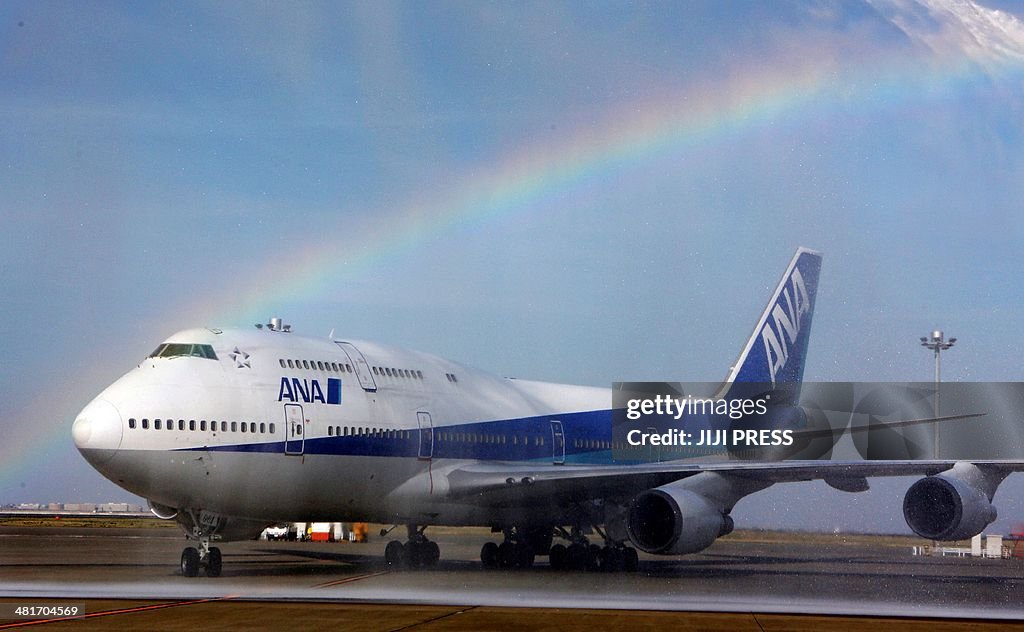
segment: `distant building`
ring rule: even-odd
[[[65,503],[64,506],[65,511],[84,512],[95,512],[98,506],[94,503]]]
[[[128,503],[104,503],[99,505],[97,509],[100,512],[126,512],[130,511]]]

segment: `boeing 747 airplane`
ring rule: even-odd
[[[738,499],[778,483],[822,479],[840,490],[863,491],[870,476],[924,475],[907,493],[904,514],[912,530],[929,539],[954,540],[976,535],[997,516],[991,501],[997,487],[1021,462],[929,460],[839,462],[819,459],[805,449],[762,452],[757,460],[726,452],[708,461],[706,448],[668,452],[674,460],[655,462],[627,458],[634,447],[614,435],[612,390],[503,378],[427,354],[365,341],[300,337],[278,318],[250,329],[199,328],[176,333],[87,405],[73,423],[73,438],[83,457],[109,480],[147,500],[154,515],[179,522],[196,545],[185,548],[180,559],[183,576],[220,575],[223,561],[215,542],[253,537],[270,523],[298,521],[368,521],[406,527],[406,538],[388,543],[384,554],[389,565],[428,566],[440,559],[439,547],[426,536],[428,525],[490,526],[502,541],[483,544],[480,560],[488,567],[532,566],[536,556],[548,556],[552,568],[635,570],[638,549],[654,554],[677,555],[703,550],[734,527],[730,513]],[[821,265],[820,253],[798,249],[718,394],[725,400],[774,397],[775,408],[755,425],[775,437],[817,432],[798,400]],[[689,429],[711,432],[724,420],[719,414],[687,418]]]

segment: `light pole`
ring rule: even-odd
[[[929,349],[933,350],[935,366],[934,371],[935,390],[934,411],[934,417],[939,418],[939,393],[941,370],[941,361],[940,356],[941,352],[952,348],[958,339],[952,336],[948,341],[944,339],[944,333],[940,330],[936,330],[931,333],[930,337],[920,337],[921,345]],[[933,458],[939,459],[939,435],[937,422],[936,422],[934,437]]]

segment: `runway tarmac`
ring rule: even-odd
[[[557,572],[548,568],[543,557],[534,569],[507,571],[484,570],[478,562],[479,546],[492,535],[483,530],[431,530],[427,532],[441,547],[442,559],[433,570],[389,571],[382,560],[386,539],[374,538],[369,544],[249,541],[221,544],[224,558],[223,577],[180,577],[177,561],[186,542],[179,530],[167,529],[0,527],[0,597],[13,604],[41,600],[86,604],[89,612],[130,608],[137,604],[166,604],[154,612],[190,612],[233,605],[245,619],[281,600],[340,608],[370,608],[369,612],[390,612],[407,623],[390,628],[388,616],[372,614],[370,629],[397,629],[434,620],[436,616],[461,620],[508,611],[526,617],[538,611],[516,609],[528,606],[573,616],[572,621],[587,619],[586,612],[599,610],[654,611],[693,611],[735,613],[724,617],[793,613],[1024,620],[1024,561],[915,556],[900,541],[822,536],[792,538],[781,542],[750,537],[725,537],[702,554],[673,558],[642,556],[639,573]],[[742,621],[730,619],[727,629],[745,628]]]

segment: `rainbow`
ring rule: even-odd
[[[195,323],[247,325],[267,317],[280,302],[307,297],[336,294],[338,285],[364,274],[378,264],[431,238],[465,226],[484,226],[498,218],[531,214],[548,199],[583,189],[613,173],[634,168],[667,156],[685,155],[770,123],[827,120],[832,113],[854,109],[859,113],[926,106],[930,101],[941,101],[981,78],[980,68],[965,59],[950,60],[922,74],[920,60],[867,60],[858,72],[840,73],[828,63],[816,68],[763,70],[725,82],[709,83],[640,107],[631,106],[608,114],[605,125],[568,137],[520,148],[490,168],[452,186],[446,195],[375,210],[372,222],[339,221],[334,229],[325,230],[297,256],[268,264],[240,286],[235,279],[231,292],[218,291],[216,300],[206,296],[191,309]],[[333,244],[343,242],[359,245],[339,257]]]
[[[663,158],[688,155],[769,124],[827,119],[836,112],[867,112],[926,107],[956,95],[983,78],[980,68],[966,59],[948,59],[922,74],[920,60],[865,60],[856,72],[839,72],[829,64],[751,72],[722,81],[712,81],[640,106],[633,105],[608,113],[604,124],[565,137],[524,145],[486,169],[461,182],[456,180],[445,194],[377,210],[368,221],[338,220],[334,227],[327,227],[297,255],[264,264],[245,279],[233,279],[230,289],[223,287],[204,291],[174,317],[195,324],[248,326],[265,318],[283,302],[321,295],[336,294],[338,285],[373,270],[375,266],[434,237],[467,227],[485,227],[496,220],[533,214],[549,200],[581,191],[611,174],[643,166]],[[40,458],[52,463],[65,456],[70,439],[69,418],[75,410],[57,410],[46,393],[25,405],[22,418],[39,418],[40,412],[57,422],[41,433],[37,427],[16,424],[0,450],[0,491],[39,467]],[[359,245],[339,257],[333,244],[342,243]],[[1021,68],[1003,69],[1017,76]],[[80,405],[78,400],[61,405]]]

